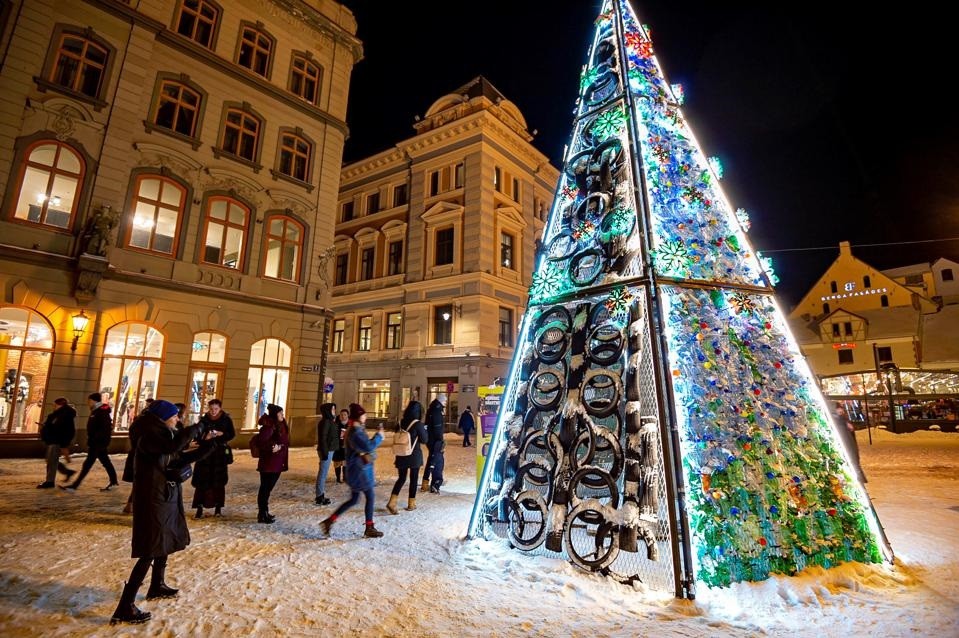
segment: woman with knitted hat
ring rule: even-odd
[[[187,448],[200,432],[196,425],[176,430],[178,411],[174,404],[164,400],[155,400],[130,426],[138,432],[133,469],[133,498],[132,557],[138,559],[130,574],[111,622],[141,623],[150,619],[151,614],[140,610],[135,604],[137,593],[148,571],[152,567],[151,584],[145,597],[149,600],[175,597],[179,591],[166,585],[165,576],[168,555],[184,549],[190,542],[183,506],[179,469],[209,453],[216,437],[222,434],[216,430],[209,430],[196,448]]]
[[[279,478],[281,473],[288,470],[289,429],[285,419],[282,407],[274,404],[267,404],[267,412],[261,416],[258,422],[261,428],[257,435],[257,443],[260,452],[257,469],[260,474],[260,483],[257,500],[258,510],[258,522],[269,524],[275,522],[275,517],[269,513],[269,500],[271,493]]]
[[[330,529],[340,515],[357,503],[361,493],[365,495],[365,531],[364,536],[374,538],[380,537],[384,534],[376,529],[373,522],[374,497],[373,453],[383,440],[383,428],[382,423],[373,438],[369,438],[365,431],[366,413],[361,405],[354,403],[349,405],[350,417],[350,426],[346,436],[346,478],[351,490],[351,498],[339,506],[331,516],[321,522],[321,530],[328,536]]]

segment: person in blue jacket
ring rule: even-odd
[[[382,537],[383,533],[375,528],[373,520],[374,502],[374,492],[373,453],[383,440],[383,428],[382,423],[372,439],[366,434],[365,428],[366,416],[364,408],[358,404],[354,403],[349,405],[350,425],[345,437],[346,455],[346,478],[351,490],[351,498],[340,505],[331,516],[321,522],[321,531],[328,536],[332,526],[341,515],[358,502],[361,493],[365,495],[365,537],[374,538]]]

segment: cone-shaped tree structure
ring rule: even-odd
[[[746,215],[731,208],[718,186],[719,172],[706,160],[680,110],[678,92],[668,85],[654,55],[648,30],[639,24],[628,0],[606,0],[583,73],[564,169],[537,258],[530,299],[470,525],[470,534],[505,537],[518,549],[564,556],[582,568],[692,597],[696,580],[713,585],[794,573],[811,564],[829,566],[847,561],[876,562],[892,554],[814,380],[773,297],[771,271],[745,238]]]

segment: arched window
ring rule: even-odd
[[[249,216],[249,209],[238,201],[227,197],[211,197],[207,204],[202,262],[239,270],[244,268],[244,248]]]
[[[134,218],[129,226],[127,243],[128,247],[174,256],[177,249],[178,232],[185,203],[186,189],[172,180],[155,174],[147,174],[138,177],[135,184],[134,207]]]
[[[881,295],[880,299],[881,303],[881,307],[888,307],[889,305],[889,300],[887,295]]]
[[[250,364],[248,375],[248,385],[246,393],[246,409],[243,428],[250,429],[256,428],[259,417],[266,412],[267,405],[272,403],[286,408],[289,387],[292,352],[290,346],[275,338],[267,338],[254,343],[251,349]]]
[[[39,430],[44,396],[50,371],[55,340],[53,328],[43,316],[32,310],[16,306],[0,305],[0,371],[3,375],[0,387],[0,434],[36,434]]]
[[[221,149],[225,152],[252,162],[256,161],[258,153],[258,145],[260,133],[260,120],[251,113],[238,109],[227,109],[223,129],[223,136],[221,142]]]
[[[182,0],[180,11],[176,23],[176,32],[212,50],[220,10],[217,6],[208,0]]]
[[[50,82],[68,90],[94,98],[100,98],[108,57],[108,50],[99,43],[75,33],[61,33],[49,80]]]
[[[294,133],[282,133],[279,154],[278,171],[282,174],[304,182],[309,181],[309,176],[312,152],[312,145],[309,141]]]
[[[85,171],[84,162],[80,154],[70,146],[54,140],[44,140],[34,144],[27,149],[20,179],[19,195],[13,218],[37,224],[64,229],[71,228],[77,209]]]
[[[267,219],[266,226],[267,230],[265,240],[263,264],[263,276],[297,283],[299,277],[300,263],[302,251],[303,233],[303,226],[288,216],[272,216]]]
[[[196,137],[196,129],[201,99],[201,94],[181,82],[163,79],[160,83],[153,121],[159,127],[190,137]]]
[[[863,278],[863,282],[864,288],[871,288],[871,280],[870,276],[866,275]]]
[[[290,83],[290,91],[311,104],[317,104],[319,100],[319,89],[322,77],[322,69],[312,61],[301,55],[294,54],[292,60]]]
[[[828,315],[831,311],[831,308],[829,303],[824,303],[823,306],[823,313]]]
[[[251,25],[241,27],[240,40],[236,60],[239,65],[247,68],[257,74],[268,78],[270,73],[271,59],[274,46],[274,39],[267,33]]]
[[[213,332],[201,332],[195,334],[192,341],[190,379],[186,402],[190,412],[195,417],[194,422],[205,412],[208,402],[214,398],[222,398],[224,380],[226,368],[225,359],[227,350],[228,340],[225,335]]]
[[[147,399],[156,397],[164,351],[164,335],[148,324],[136,322],[124,322],[114,326],[107,331],[98,390],[103,396],[103,401],[112,405],[115,431],[126,431],[134,418],[145,408]]]

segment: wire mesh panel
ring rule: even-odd
[[[561,555],[585,570],[607,573],[624,582],[641,582],[653,588],[667,590],[672,586],[673,570],[664,469],[654,380],[642,376],[651,373],[648,319],[641,296],[631,300],[623,313],[608,307],[606,295],[535,308],[522,342],[522,367],[505,403],[497,447],[505,452],[494,459],[481,513],[483,530],[507,539],[516,549]]]

